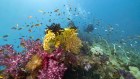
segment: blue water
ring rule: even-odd
[[[26,18],[29,16],[38,17],[36,18],[44,17],[38,11],[38,10],[51,11],[57,8],[58,8],[67,12],[67,8],[62,5],[70,5],[67,7],[74,7],[78,8],[81,13],[81,17],[87,17],[83,20],[86,21],[88,23],[90,23],[89,19],[96,19],[94,18],[101,19],[105,24],[109,24],[114,25],[116,24],[120,27],[116,27],[118,28],[125,31],[124,35],[139,35],[140,33],[139,29],[140,27],[140,1],[138,0],[114,0],[105,0],[107,1],[101,0],[81,0],[83,1],[77,0],[71,0],[67,1],[63,0],[51,0],[53,1],[45,0],[9,0],[1,0],[0,3],[0,28],[1,26],[0,33],[1,35],[8,34],[6,33],[10,34],[11,38],[17,37],[18,34],[15,33],[17,32],[11,31],[10,27],[14,26],[17,24],[19,24],[19,26],[22,26],[25,22],[30,21]],[[3,44],[2,40],[1,39],[0,43]],[[83,22],[82,21],[81,19],[79,20],[79,19],[77,20]],[[54,17],[56,16],[53,16],[50,18]],[[49,17],[45,17],[43,18],[47,18]],[[58,20],[61,21],[61,19]],[[75,17],[70,17],[73,18]],[[62,15],[61,17],[63,17]],[[62,22],[61,24],[63,24]],[[65,23],[64,25],[66,25]],[[33,22],[33,19],[32,20]],[[47,24],[47,21],[46,22]]]

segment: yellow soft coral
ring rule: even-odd
[[[62,44],[62,48],[63,46],[65,50],[69,52],[71,52],[75,54],[78,54],[80,51],[80,47],[82,46],[82,42],[81,41],[78,37],[77,34],[77,30],[75,29],[66,28],[64,31],[65,32],[61,32],[63,33],[59,36],[58,37],[60,38],[58,38],[60,41],[61,46]]]
[[[43,44],[44,50],[49,51],[47,52],[51,52],[51,51],[55,49],[53,48],[58,48],[61,44],[61,47],[63,47],[65,51],[71,52],[75,54],[78,54],[80,52],[80,48],[82,45],[82,41],[78,38],[77,34],[77,30],[76,29],[66,28],[59,34],[55,35],[55,33],[54,33],[50,30],[48,30],[48,31],[45,37],[44,36],[44,40]]]
[[[40,57],[37,55],[33,55],[31,59],[27,64],[26,66],[26,70],[31,71],[35,70],[35,69],[41,65],[42,61],[41,57]]]
[[[50,51],[51,47],[55,46],[54,45],[55,34],[50,30],[48,30],[48,32],[45,36],[44,38],[43,45],[44,50],[48,51],[49,49]]]

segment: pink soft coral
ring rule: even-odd
[[[64,64],[65,63],[60,63],[61,58],[63,51],[61,48],[56,49],[53,53],[50,54],[44,53],[44,55],[42,55],[44,59],[43,60],[43,64],[42,69],[38,72],[40,72],[40,75],[37,77],[40,79],[62,79],[65,71],[67,68]]]
[[[12,45],[8,45],[0,46],[0,65],[5,66],[6,68],[5,70],[4,68],[4,73],[12,75],[13,77],[17,77],[19,76],[19,72],[23,71],[22,68],[23,68],[24,70],[25,66],[30,59],[32,55],[39,54],[45,51],[43,50],[42,46],[42,43],[39,41],[30,40],[26,40],[22,39],[21,41],[21,45],[25,48],[24,51],[24,52],[19,53],[14,50]]]
[[[4,72],[7,73],[11,74],[12,76],[16,77],[20,74],[17,72],[21,71],[20,68],[21,67],[25,64],[26,60],[24,60],[25,56],[21,54],[19,54],[15,51],[14,50],[12,45],[3,45],[5,46],[1,46],[0,49],[1,50],[3,51],[0,53],[0,65],[6,66],[6,68]]]
[[[21,45],[25,48],[23,53],[18,53],[14,50],[12,45],[10,45],[0,46],[0,65],[6,66],[6,69],[4,69],[4,74],[8,76],[10,75],[11,76],[14,78],[21,79],[21,78],[25,79],[27,75],[26,75],[27,73],[25,69],[26,66],[29,61],[31,60],[32,56],[36,55],[40,57],[41,61],[41,66],[39,71],[37,71],[37,73],[39,72],[39,75],[37,74],[39,79],[62,79],[65,71],[67,69],[62,60],[61,61],[63,54],[63,49],[61,48],[57,48],[54,52],[50,53],[51,54],[45,52],[43,48],[42,43],[39,41],[30,40],[26,40],[22,39],[21,41]],[[33,72],[28,72],[31,73]]]

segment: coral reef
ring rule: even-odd
[[[6,45],[0,46],[0,66],[3,66],[3,69],[1,69],[0,74],[0,79],[139,79],[140,77],[139,65],[139,61],[134,58],[140,58],[132,51],[130,51],[123,46],[117,43],[108,43],[108,41],[101,37],[94,37],[93,42],[94,43],[92,43],[88,41],[81,41],[78,35],[77,29],[75,25],[71,22],[68,28],[61,28],[60,24],[54,24],[54,23],[46,29],[46,35],[44,36],[43,43],[39,40],[35,40],[27,39],[29,40],[21,39],[21,41],[20,46],[24,48],[22,52],[18,52],[14,49],[12,45]],[[132,53],[127,53],[130,52]]]

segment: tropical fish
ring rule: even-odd
[[[32,25],[31,28],[32,28],[36,25]]]
[[[51,19],[49,19],[49,22],[51,22]]]
[[[16,30],[18,28],[15,27],[10,28]]]
[[[72,20],[69,18],[67,18],[67,20]]]
[[[54,12],[58,12],[59,10],[60,9],[56,9],[55,11],[54,9]]]
[[[6,38],[10,35],[2,35],[4,36],[0,37],[1,38]]]
[[[35,24],[35,26],[41,26],[41,24]]]
[[[28,37],[31,39],[33,39],[33,36]]]
[[[40,41],[39,37],[37,40],[36,38],[36,41]]]
[[[30,29],[27,31],[32,32],[32,30]]]
[[[24,28],[18,28],[18,30],[22,30]]]
[[[26,27],[29,27],[31,25],[26,25]]]

